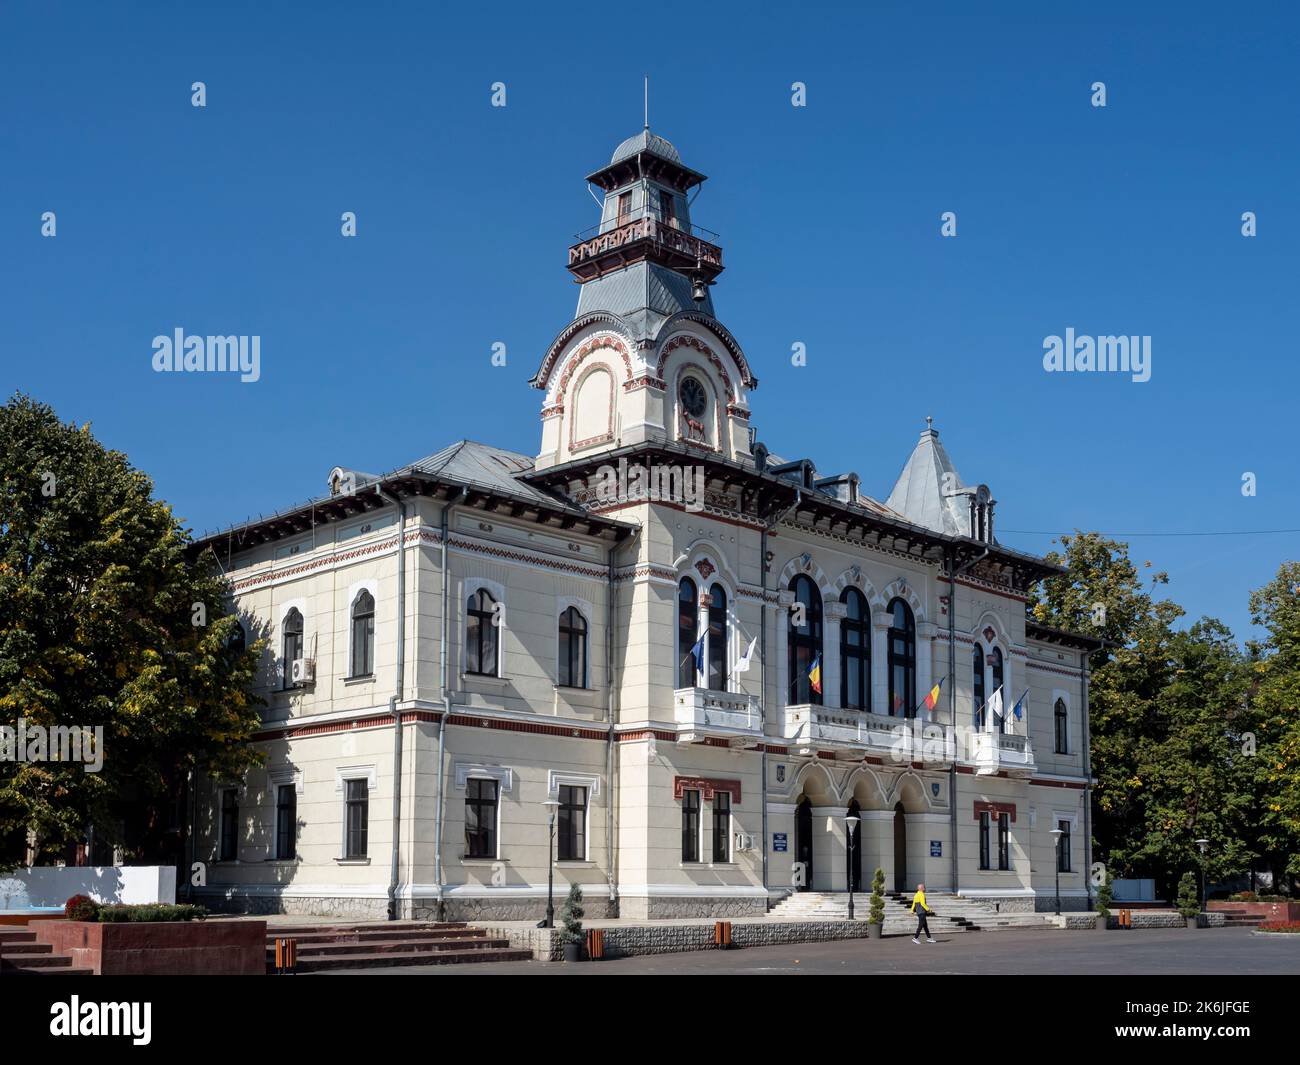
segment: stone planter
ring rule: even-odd
[[[876,940],[880,939],[882,934],[882,925],[875,923],[868,923],[867,930],[869,939]]]
[[[112,922],[42,921],[29,924],[39,943],[50,944],[54,953],[70,955],[74,967],[91,969],[96,975],[263,975],[266,968],[266,922],[249,920],[201,921],[179,922]]]
[[[1199,926],[1198,917],[1194,916],[1185,918],[1187,929],[1197,929]]]
[[[1109,918],[1098,914],[1094,930],[1101,932],[1107,931],[1109,927]]]
[[[583,952],[581,942],[565,942],[563,945],[563,957],[565,962],[579,962],[583,960]]]

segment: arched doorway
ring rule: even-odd
[[[812,804],[806,796],[796,808],[795,827],[796,860],[804,865],[803,883],[797,888],[801,891],[807,891],[811,889],[813,878],[813,845],[812,822]]]
[[[907,892],[907,883],[906,856],[907,851],[906,832],[906,819],[903,805],[900,801],[894,808],[894,891],[899,892]]]
[[[849,870],[849,882],[851,891],[858,892],[863,890],[862,873],[862,831],[860,806],[856,799],[851,799],[846,816],[860,819],[851,834],[851,860]]]

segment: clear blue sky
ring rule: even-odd
[[[993,487],[1003,542],[1042,552],[1052,537],[1011,530],[1191,531],[1300,528],[1294,439],[1300,91],[1295,57],[1300,19],[1283,4],[772,4],[471,4],[63,3],[46,0],[0,7],[0,387],[27,391],[130,455],[196,530],[214,528],[321,493],[331,465],[387,470],[464,437],[535,453],[541,394],[526,385],[548,343],[573,315],[577,292],[563,265],[572,234],[598,220],[583,178],[641,125],[642,72],[652,77],[651,125],[709,177],[693,218],[722,235],[728,267],[714,291],[717,313],[742,342],[762,383],[752,399],[759,436],[780,455],[810,455],[823,473],[856,468],[870,494],[885,496],[930,413],[964,478]],[[1132,539],[1134,557],[1170,571],[1173,598],[1246,632],[1246,596],[1298,552],[1296,535]],[[261,335],[261,381],[152,373],[151,338],[174,330]],[[1072,327],[1082,334],[1150,334],[1153,379],[1043,373],[1042,339]],[[338,216],[357,213],[360,236],[343,240]],[[940,238],[940,214],[957,212],[958,237]],[[1239,235],[1245,210],[1258,213],[1259,237]],[[40,237],[43,211],[57,212],[58,237]],[[1108,107],[1090,107],[1091,83],[1106,82]],[[492,82],[506,83],[508,107],[489,107]],[[207,108],[190,106],[193,81],[207,83]],[[808,107],[790,106],[793,81],[806,82]],[[808,367],[790,367],[793,342],[807,344]],[[1242,472],[1258,475],[1258,496],[1241,496]],[[496,341],[507,345],[508,367],[489,364]]]

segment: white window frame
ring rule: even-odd
[[[482,680],[489,681],[506,678],[505,634],[507,630],[507,602],[504,584],[482,577],[467,577],[462,579],[462,591],[460,599],[461,622],[460,631],[461,675],[471,681]],[[487,591],[500,607],[501,624],[497,626],[496,651],[496,674],[468,673],[468,600],[480,590]]]
[[[377,767],[373,765],[356,765],[336,768],[335,792],[342,795],[342,815],[340,825],[339,848],[339,856],[335,861],[344,862],[369,862],[369,828],[369,810],[367,818],[367,853],[363,858],[347,857],[347,802],[345,782],[355,780],[366,780],[368,794],[377,791]]]

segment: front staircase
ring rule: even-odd
[[[1001,913],[991,905],[949,894],[929,892],[926,899],[934,914],[927,921],[932,933],[946,933],[1016,929],[1046,929],[1054,927],[1046,915],[1034,913]],[[767,915],[770,920],[846,920],[848,916],[848,892],[794,892],[776,904]],[[916,928],[916,918],[910,911],[911,895],[891,891],[885,895],[885,919],[881,930],[884,935],[913,934]],[[870,894],[854,892],[855,920],[864,921],[869,917]]]
[[[297,940],[297,973],[308,973],[331,969],[437,965],[501,961],[524,961],[533,959],[531,950],[511,948],[508,940],[490,937],[486,930],[457,923],[403,921],[399,922],[365,922],[350,924],[268,924],[266,946],[267,972],[275,973],[275,939],[282,938]]]
[[[71,956],[54,953],[52,945],[37,943],[35,934],[21,925],[10,928],[0,928],[0,975],[93,975],[92,969],[74,967]]]

